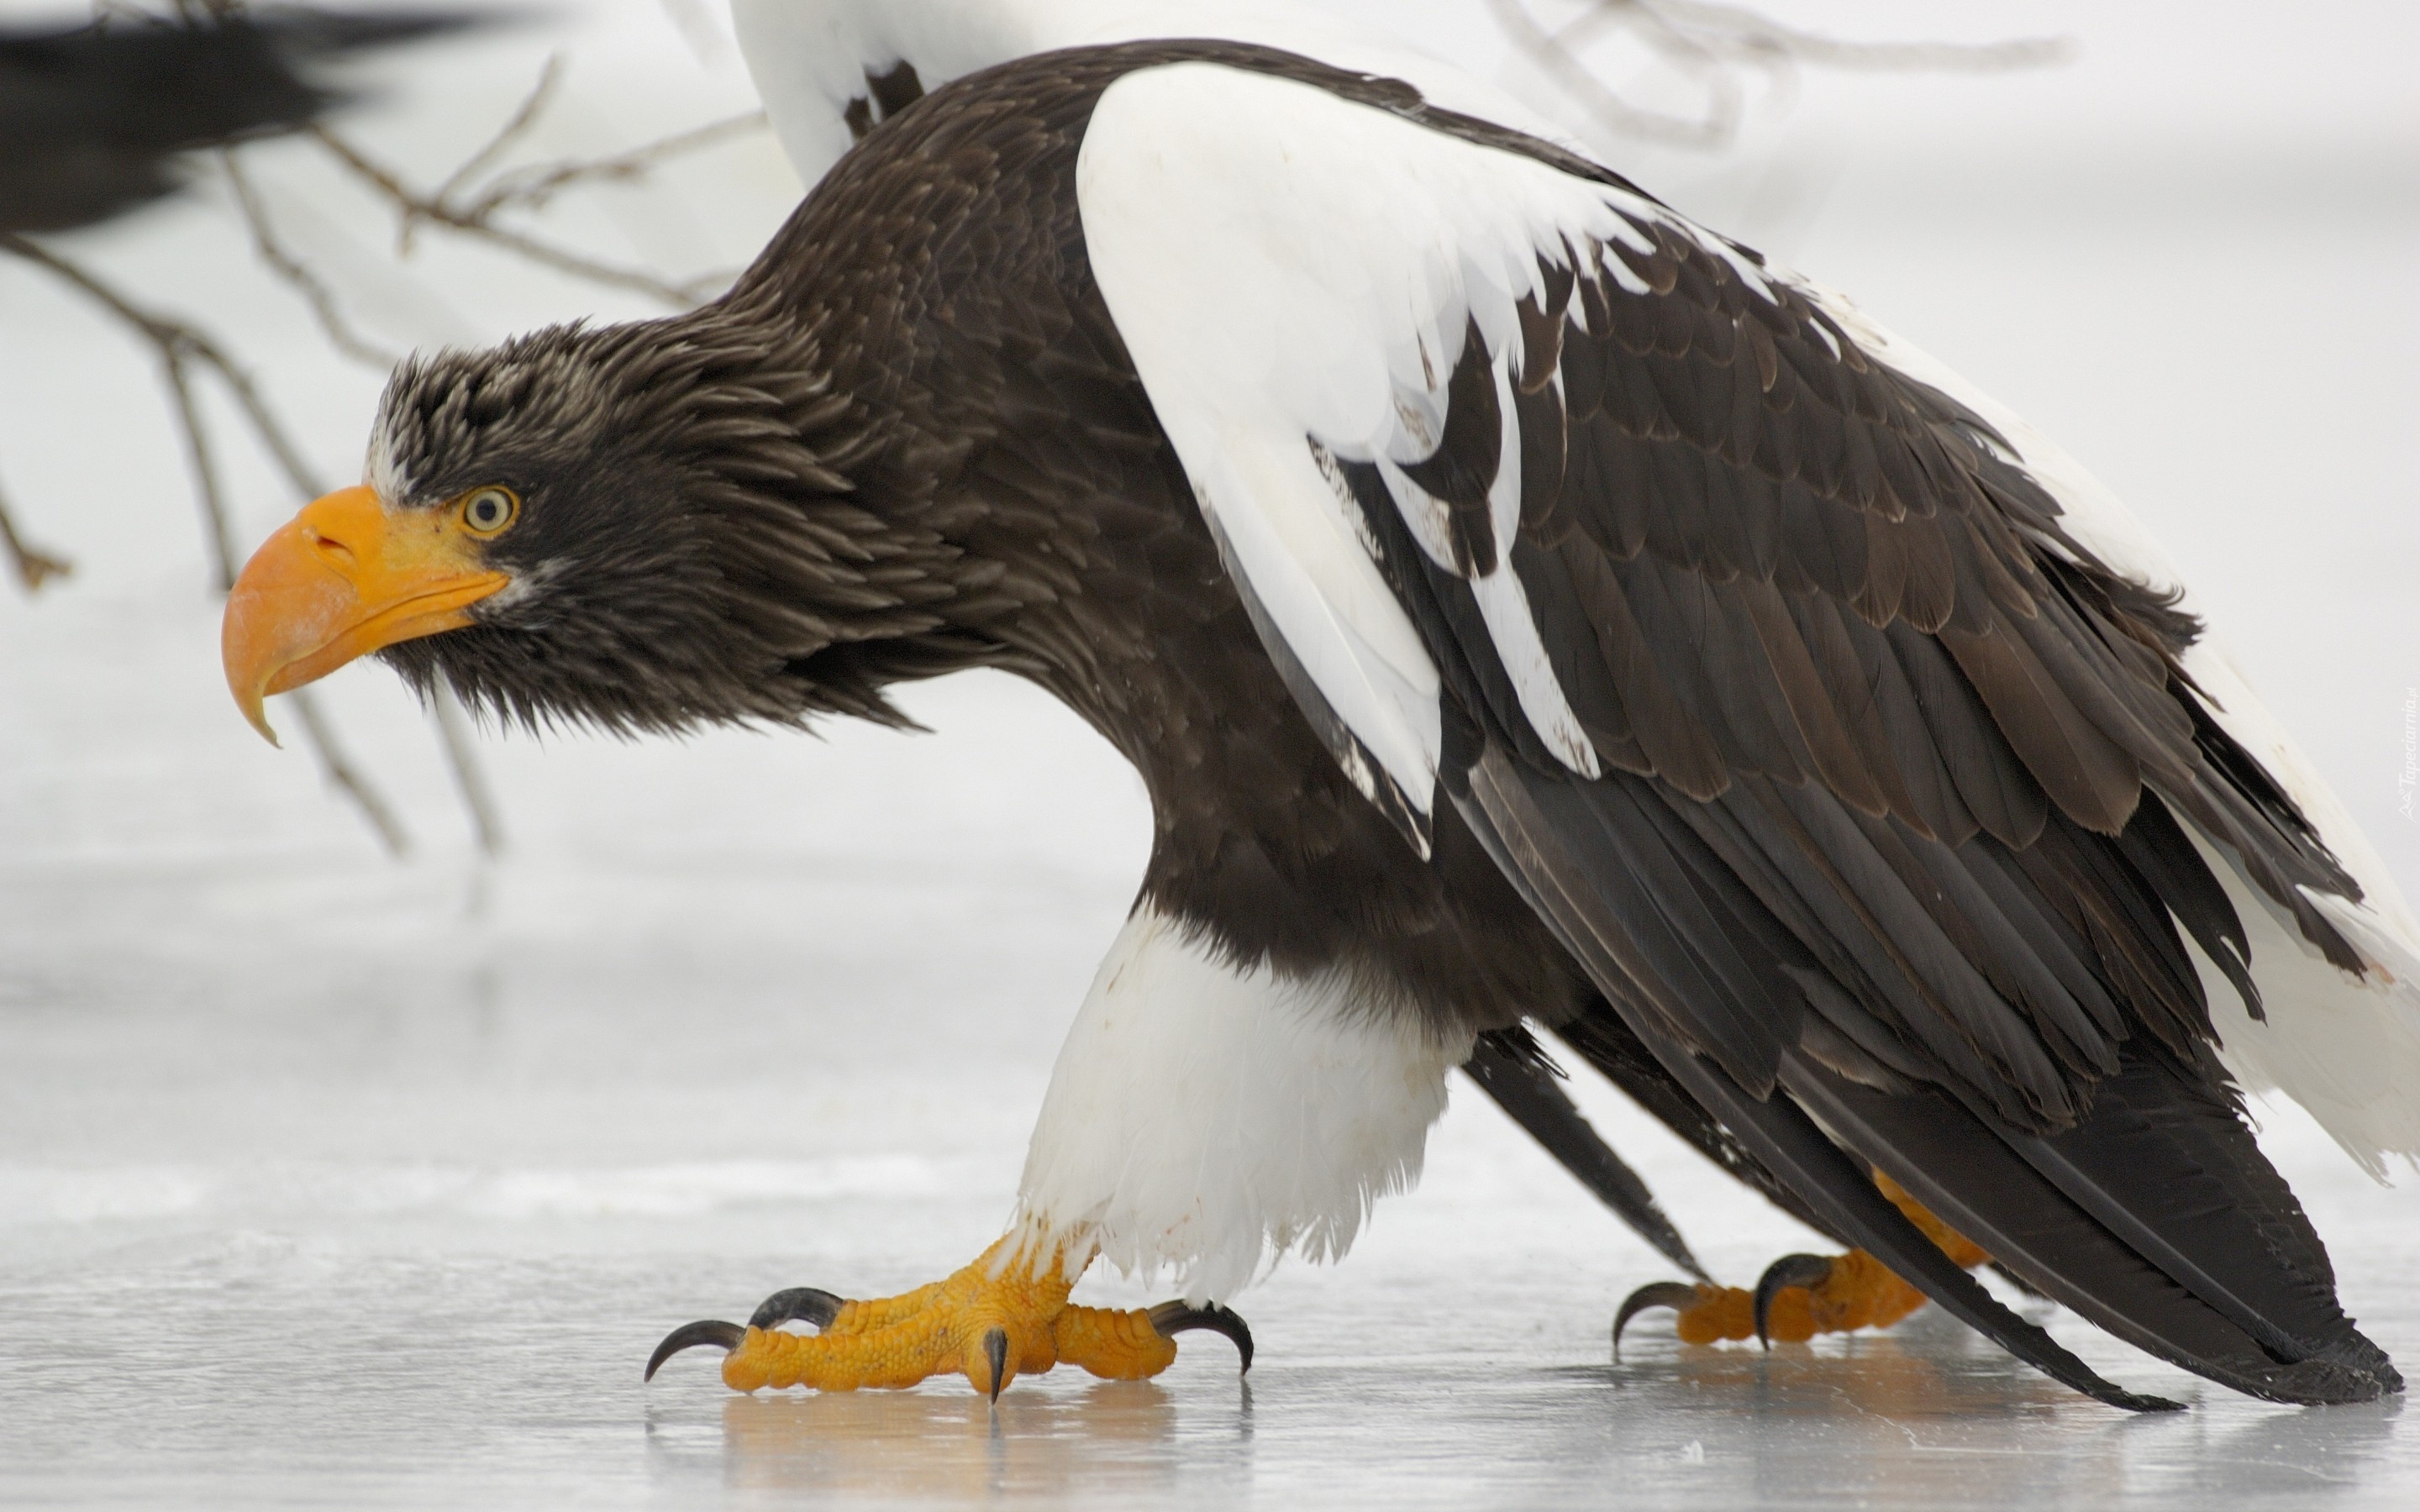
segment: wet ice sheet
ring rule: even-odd
[[[157,1491],[178,1503],[690,1504],[823,1497],[1094,1505],[1361,1503],[1449,1506],[1631,1497],[1668,1505],[2070,1506],[2125,1497],[2138,1505],[2394,1505],[2420,1469],[2420,1442],[2393,1405],[2307,1412],[2253,1403],[2160,1368],[2053,1313],[2053,1329],[2113,1377],[2193,1402],[2186,1415],[2134,1419],[2074,1397],[1936,1316],[1876,1337],[1776,1350],[1681,1349],[1650,1327],[1613,1367],[1603,1335],[1612,1299],[1656,1266],[1605,1220],[1540,1185],[1534,1158],[1475,1104],[1445,1129],[1430,1191],[1388,1208],[1362,1251],[1341,1272],[1285,1271],[1249,1299],[1262,1360],[1245,1386],[1223,1342],[1189,1339],[1180,1365],[1155,1384],[1105,1384],[1063,1373],[1013,1387],[995,1415],[960,1383],[899,1395],[730,1396],[703,1355],[683,1357],[644,1387],[637,1365],[659,1329],[703,1311],[736,1312],[779,1283],[887,1289],[937,1274],[993,1230],[1001,1196],[710,1203],[681,1218],[477,1218],[443,1204],[343,1224],[262,1216],[240,1226],[128,1221],[51,1249],[19,1234],[1,1292],[0,1494],[99,1504]],[[2420,1347],[2420,1317],[2402,1297],[2391,1227],[2322,1201],[2352,1301],[2375,1335],[2409,1360]],[[1695,1234],[1708,1235],[1678,1157],[1654,1172]],[[1736,1276],[1764,1256],[1731,1228],[1710,1250]]]
[[[373,870],[307,850],[210,868],[101,861],[0,871],[9,995],[1,1016],[0,1500],[202,1504],[793,1504],[800,1496],[963,1504],[1509,1504],[1622,1500],[1673,1505],[2060,1506],[2127,1495],[2138,1505],[2388,1505],[2420,1472],[2420,1435],[2387,1406],[2305,1412],[2248,1401],[2164,1367],[2048,1309],[2051,1329],[2116,1381],[2192,1402],[2185,1415],[2133,1419],[2059,1389],[1936,1315],[1881,1336],[1756,1351],[1683,1349],[1651,1317],[1611,1365],[1606,1325],[1621,1294],[1665,1271],[1466,1088],[1436,1135],[1423,1189],[1388,1203],[1346,1265],[1284,1268],[1242,1300],[1262,1350],[1247,1388],[1224,1342],[1195,1335],[1160,1382],[1108,1385],[1064,1372],[1016,1385],[994,1414],[961,1383],[860,1396],[730,1396],[697,1353],[642,1386],[638,1367],[662,1330],[696,1316],[738,1316],[781,1285],[882,1294],[954,1268],[999,1229],[1059,1029],[1120,913],[1140,812],[1044,704],[1002,679],[970,679],[919,695],[941,742],[848,733],[828,748],[723,742],[681,754],[722,775],[721,800],[790,801],[794,762],[890,834],[888,871],[851,854],[675,860],[695,798],[651,805],[646,751],[506,752],[503,777],[522,789],[523,856],[473,889],[452,865]],[[2302,1121],[2280,1119],[2270,1140],[2335,1245],[2349,1304],[2390,1351],[2420,1361],[2420,1311],[2400,1289],[2420,1214],[2412,1193],[2373,1189]],[[1585,1082],[1590,1105],[1719,1273],[1738,1280],[1810,1239]],[[1028,802],[1100,812],[1098,836],[997,839],[980,867],[951,851],[949,796],[912,810],[886,807],[968,761],[1015,778]],[[584,815],[614,805],[611,841],[574,847]],[[1140,1303],[1147,1288],[1091,1279],[1088,1301]]]

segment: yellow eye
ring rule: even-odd
[[[511,491],[503,487],[490,486],[474,490],[465,497],[461,505],[461,519],[466,529],[477,536],[488,537],[499,534],[516,520],[520,501]]]

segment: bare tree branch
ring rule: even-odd
[[[8,509],[5,494],[0,492],[0,548],[4,548],[23,588],[28,594],[39,593],[51,578],[65,578],[72,572],[72,565],[67,559],[54,555],[28,545],[19,532]]]
[[[690,308],[712,292],[712,279],[675,283],[647,271],[613,265],[553,245],[468,213],[464,208],[414,192],[393,171],[370,160],[358,149],[326,128],[315,128],[311,133],[365,182],[392,202],[400,214],[407,233],[414,223],[427,222],[498,245],[531,260],[599,285],[639,292],[676,309]]]
[[[205,423],[192,388],[190,365],[197,362],[219,374],[293,486],[306,498],[318,494],[308,469],[248,378],[209,337],[186,323],[142,309],[83,267],[21,236],[0,233],[0,249],[49,270],[93,298],[150,346],[158,356],[203,514],[219,592],[225,593],[234,583],[236,548]],[[298,693],[294,706],[327,779],[353,802],[392,855],[407,853],[410,841],[390,807],[341,750],[330,721],[313,700]]]
[[[209,440],[190,386],[187,363],[214,348],[201,333],[181,322],[142,310],[84,268],[19,235],[0,235],[0,249],[44,268],[80,289],[108,309],[152,347],[162,365],[163,381],[178,420],[204,518],[206,544],[213,558],[215,585],[222,594],[231,588],[234,579],[232,532],[225,513]]]
[[[206,540],[213,561],[217,591],[223,595],[231,591],[236,576],[235,547],[211,453],[209,435],[194,394],[182,351],[169,342],[161,345],[164,382],[167,386],[207,522]]]
[[[2039,69],[2070,62],[2079,54],[2074,39],[2064,37],[2024,38],[1978,43],[1852,41],[1795,28],[1742,7],[1694,0],[1600,0],[1600,8],[1631,8],[1651,11],[1668,28],[1687,30],[1719,51],[1735,51],[1742,58],[1775,56],[1838,69],[1891,71],[1989,72]]]
[[[1877,71],[2006,71],[2057,65],[2076,55],[2071,39],[2023,39],[1979,44],[1852,41],[1797,28],[1744,7],[1699,0],[1595,0],[1564,25],[1551,30],[1537,18],[1528,0],[1488,0],[1492,13],[1517,49],[1606,128],[1622,135],[1713,150],[1733,142],[1746,114],[1744,73],[1761,73],[1773,88],[1786,88],[1799,65]],[[1703,103],[1695,116],[1678,116],[1636,105],[1617,93],[1586,60],[1586,50],[1615,32],[1626,32],[1700,90]]]
[[[524,139],[555,99],[565,68],[561,54],[549,57],[528,93],[485,144],[426,193],[411,186],[400,173],[376,161],[353,143],[322,126],[312,131],[320,144],[361,182],[390,203],[397,214],[397,254],[409,255],[420,227],[431,224],[491,243],[523,257],[599,285],[637,292],[676,308],[690,308],[728,283],[731,275],[721,271],[681,281],[601,259],[499,222],[506,211],[538,212],[569,188],[608,183],[631,183],[675,157],[705,150],[767,128],[769,120],[762,111],[693,128],[603,158],[524,165],[478,182],[516,144]]]
[[[410,853],[411,840],[384,798],[355,767],[337,739],[332,722],[318,704],[315,690],[304,688],[288,693],[291,707],[317,754],[324,779],[343,792],[356,806],[391,855],[399,857]]]
[[[506,840],[498,809],[475,756],[470,719],[451,684],[441,677],[434,682],[430,711],[460,796],[471,818],[480,853],[491,858],[503,854]]]
[[[622,153],[596,160],[520,169],[501,176],[467,208],[467,213],[483,216],[509,208],[540,209],[557,193],[577,184],[633,181],[670,158],[717,146],[768,128],[768,116],[759,110],[675,133]]]
[[[448,201],[478,174],[492,164],[510,145],[529,130],[550,103],[564,70],[563,55],[559,53],[549,55],[531,90],[514,113],[487,143],[461,164],[436,190],[431,197],[440,202]]]
[[[41,266],[75,285],[107,308],[157,349],[164,362],[198,362],[216,372],[253,427],[258,440],[296,490],[307,500],[324,492],[281,422],[262,399],[249,374],[233,362],[211,337],[192,325],[142,309],[82,267],[17,234],[0,234],[0,249]],[[214,526],[225,540],[224,522]]]
[[[1608,130],[1627,136],[1690,147],[1715,147],[1726,145],[1735,133],[1738,114],[1735,85],[1715,91],[1704,118],[1695,121],[1638,108],[1621,99],[1582,61],[1577,48],[1589,39],[1589,21],[1602,22],[1615,8],[1601,7],[1561,33],[1550,33],[1535,20],[1523,0],[1488,0],[1498,23],[1517,48]]]
[[[223,149],[219,155],[240,212],[252,235],[256,255],[273,272],[301,294],[331,343],[346,357],[384,371],[400,361],[400,355],[385,350],[360,334],[346,316],[333,289],[278,239],[265,206],[250,181],[236,152]]]

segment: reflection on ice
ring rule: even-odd
[[[2158,1420],[2076,1408],[2072,1396],[1938,1329],[1831,1351],[1676,1349],[1646,1369],[1450,1367],[1426,1375],[1279,1366],[1252,1387],[1051,1382],[1010,1393],[995,1413],[969,1393],[780,1395],[649,1404],[646,1431],[652,1476],[663,1489],[699,1484],[816,1500],[1127,1505],[1234,1502],[1255,1489],[1280,1503],[1381,1496],[1407,1504],[1644,1498],[1654,1504],[1747,1506],[2057,1507],[2103,1504],[2127,1494],[2159,1505],[2333,1504],[2391,1482],[2397,1403],[2342,1411],[2211,1412]]]
[[[1197,1496],[1249,1471],[1249,1416],[1231,1406],[1215,1411],[1228,1421],[1219,1443],[1195,1445],[1216,1462],[1213,1473],[1196,1480],[1192,1456],[1180,1451],[1180,1407],[1171,1391],[1153,1382],[1089,1382],[1078,1389],[1007,1394],[995,1413],[982,1398],[967,1394],[865,1392],[829,1396],[787,1395],[727,1398],[721,1407],[720,1460],[731,1485],[828,1496],[877,1495],[935,1502],[970,1502],[1006,1496],[1051,1504],[1090,1497],[1134,1505],[1164,1505],[1183,1492]],[[1192,1417],[1204,1405],[1187,1401],[1182,1416]],[[1212,1394],[1233,1399],[1238,1388],[1215,1389]]]

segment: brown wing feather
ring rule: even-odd
[[[2133,899],[2187,886],[2198,932],[2227,938],[2238,923],[2186,846],[2157,851],[2172,868],[2150,888],[2122,842],[2146,795],[2254,858],[2247,869],[2327,947],[2338,946],[2296,887],[2351,887],[2276,793],[2255,791],[2193,702],[2177,661],[2195,627],[2094,561],[2059,530],[2057,508],[1978,416],[1868,356],[1807,298],[1777,280],[1768,300],[1711,251],[1669,225],[1650,224],[1648,251],[1612,242],[1542,262],[1544,292],[1522,305],[1523,355],[1512,383],[1524,496],[1516,539],[1494,543],[1483,500],[1501,462],[1497,392],[1476,325],[1452,381],[1443,445],[1404,471],[1452,510],[1457,572],[1403,559],[1391,570],[1435,604],[1450,685],[1471,690],[1481,729],[1547,772],[1558,768],[1525,719],[1466,585],[1499,555],[1521,579],[1559,682],[1607,766],[1664,783],[1677,799],[1730,805],[1748,781],[1778,868],[1808,868],[1855,896],[1849,955],[1865,963],[1843,989],[1953,1081],[2020,1119],[2071,1122],[2131,1035],[2207,1035],[2207,1010],[2172,917]],[[1357,488],[1373,515],[1388,513],[1382,488]],[[2082,888],[2075,902],[2039,897],[2044,887]]]

